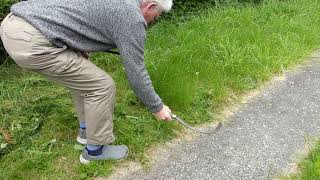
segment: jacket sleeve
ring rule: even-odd
[[[154,113],[159,111],[162,109],[163,105],[162,101],[158,95],[155,91],[151,80],[149,75],[146,69],[144,61],[144,46],[146,35],[145,25],[142,23],[137,23],[118,30],[115,39],[115,43],[122,57],[122,61],[129,83],[133,90],[140,100],[150,111]]]

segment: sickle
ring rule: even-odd
[[[209,131],[204,131],[197,129],[193,127],[188,124],[178,116],[174,114],[170,113],[170,115],[172,118],[176,120],[183,125],[188,128],[194,131],[205,134],[211,134],[215,133],[222,127],[222,123],[220,121],[213,131],[207,132]]]

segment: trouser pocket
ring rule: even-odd
[[[5,27],[3,28],[2,37],[3,45],[7,52],[16,63],[20,66],[26,68],[28,63],[27,62],[30,50],[31,50],[31,43],[32,35],[29,34],[24,31],[8,31]]]
[[[2,21],[1,23],[0,21],[0,37],[2,40],[1,36],[2,38],[2,34],[3,30],[2,32],[2,27],[5,26],[5,25],[8,20],[12,15],[12,13],[9,13]]]
[[[3,42],[5,48],[8,53],[17,64],[23,68],[29,69],[33,70],[46,68],[46,64],[50,63],[49,60],[53,59],[58,56],[61,52],[66,50],[67,47],[60,48],[56,46],[49,42],[49,39],[45,36],[38,30],[30,24],[21,18],[13,15],[10,17],[8,17],[4,25],[2,26]]]

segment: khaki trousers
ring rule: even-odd
[[[38,30],[21,18],[11,14],[9,14],[3,21],[0,28],[0,36],[3,42],[5,49],[15,62],[21,67],[38,73],[57,83],[62,85],[70,90],[75,105],[79,120],[85,121],[86,127],[87,140],[88,144],[103,145],[109,144],[114,142],[113,127],[113,123],[112,119],[115,103],[115,84],[111,77],[87,59],[79,52],[63,47],[57,47],[50,43],[48,39]]]

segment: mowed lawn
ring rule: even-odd
[[[217,117],[223,107],[238,100],[244,94],[258,87],[275,75],[279,74],[303,60],[307,56],[318,48],[320,44],[320,1],[310,0],[287,0],[283,1],[271,0],[258,5],[244,5],[237,4],[213,8],[196,14],[187,21],[173,20],[162,20],[149,30],[145,54],[147,67],[156,90],[165,102],[175,113],[180,115],[191,124],[198,124],[211,121]],[[71,99],[68,91],[37,75],[19,68],[10,61],[0,67],[0,130],[3,134],[0,138],[0,179],[8,179],[17,178],[21,179],[50,178],[75,179],[109,175],[117,162],[113,161],[101,162],[96,162],[86,166],[79,164],[79,156],[82,146],[78,145],[75,140],[78,128],[78,122],[74,112]],[[138,161],[147,166],[149,159],[145,150],[152,145],[165,142],[175,137],[181,127],[174,122],[167,123],[155,120],[152,114],[148,112],[131,91],[119,58],[115,56],[103,53],[96,53],[91,56],[91,60],[113,77],[117,85],[117,101],[114,120],[116,140],[115,144],[127,144],[130,149],[129,161]]]

